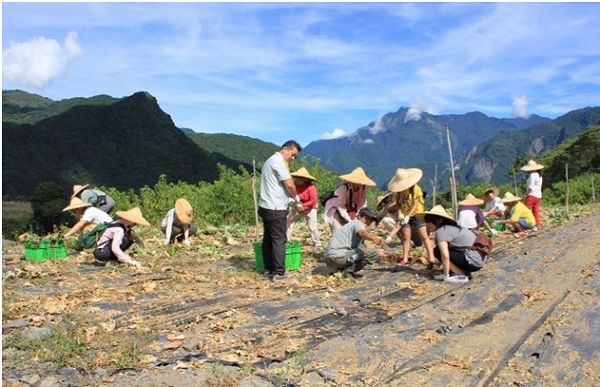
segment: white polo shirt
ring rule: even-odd
[[[280,152],[277,152],[269,158],[262,167],[260,193],[260,197],[258,205],[263,208],[273,210],[287,210],[289,202],[287,192],[284,186],[283,182],[291,177],[287,164]]]

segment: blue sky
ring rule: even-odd
[[[227,132],[251,136],[279,144],[292,137],[304,145],[314,140],[347,134],[404,105],[417,117],[422,110],[435,114],[464,113],[477,110],[497,118],[537,114],[554,118],[576,108],[600,105],[600,3],[428,3],[2,3],[3,89],[20,89],[57,99],[104,94],[122,98],[141,90],[150,92],[179,127],[188,127],[200,132]]]

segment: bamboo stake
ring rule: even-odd
[[[565,164],[565,169],[566,187],[566,195],[565,199],[566,205],[566,211],[568,215],[569,213],[569,184],[568,167],[568,163]]]
[[[457,217],[457,202],[456,181],[454,169],[454,164],[451,144],[450,137],[449,127],[447,123],[445,124],[448,146],[450,163],[451,173],[451,189],[452,201],[453,215],[456,220]]]
[[[438,166],[436,162],[435,167],[434,177],[433,188],[433,200],[432,198],[433,207],[437,206],[436,205],[437,184],[437,180]]]
[[[255,159],[253,156],[253,166],[252,185],[252,189],[255,213],[255,242],[259,242],[259,230],[258,209],[257,199],[256,186],[256,172]]]
[[[596,203],[595,190],[594,181],[594,177],[592,174],[592,183],[591,181],[592,187],[592,198],[593,204],[595,207]]]
[[[517,181],[516,172],[513,166],[512,170],[513,172],[513,176],[514,186],[515,196],[519,196]]]

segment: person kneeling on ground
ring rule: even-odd
[[[377,246],[381,246],[383,242],[381,238],[366,230],[374,221],[378,222],[377,216],[370,208],[364,208],[359,211],[358,217],[336,230],[333,234],[328,245],[325,250],[324,255],[325,261],[328,266],[342,271],[344,277],[358,277],[357,272],[364,268],[365,265],[372,264],[374,259],[378,256],[385,259],[388,256],[383,252],[379,252],[375,249],[371,249],[365,248],[363,243],[365,239],[373,241]]]
[[[196,227],[190,224],[193,218],[193,209],[189,202],[186,199],[180,198],[176,200],[175,208],[169,210],[166,215],[161,224],[161,229],[165,234],[166,238],[163,243],[166,245],[176,242],[182,242],[187,245],[190,245],[189,236],[194,235],[196,231]]]
[[[93,207],[91,203],[87,203],[76,197],[73,197],[70,202],[69,206],[65,207],[62,211],[73,211],[80,219],[69,231],[64,234],[65,239],[79,232],[86,232],[103,223],[109,223],[113,221],[111,217],[103,211],[98,208]]]
[[[531,210],[522,203],[520,197],[514,196],[511,192],[506,192],[502,200],[502,202],[506,205],[509,218],[505,220],[497,221],[497,223],[510,225],[517,236],[525,235],[531,231],[536,231],[535,222],[535,218]]]
[[[110,223],[98,241],[96,250],[94,251],[94,255],[97,261],[104,262],[116,260],[137,267],[141,267],[140,263],[130,258],[124,251],[128,249],[134,241],[140,244],[142,244],[140,239],[133,233],[132,227],[135,225],[148,226],[150,225],[143,216],[139,208],[136,207],[128,211],[117,211],[118,220]]]
[[[467,228],[459,226],[455,220],[449,215],[441,205],[437,205],[429,211],[420,214],[430,230],[435,231],[435,236],[437,245],[434,250],[434,254],[437,260],[441,261],[443,268],[443,274],[434,276],[436,280],[443,280],[447,282],[468,282],[471,277],[471,273],[480,270],[484,264],[484,259],[478,251],[471,249],[477,236]],[[450,275],[453,272],[454,276]]]

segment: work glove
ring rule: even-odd
[[[404,217],[400,219],[400,223],[401,225],[405,225],[409,223],[410,219],[410,217],[408,216],[404,216]]]
[[[393,237],[389,236],[385,239],[385,243],[388,244],[390,244],[392,242],[392,238]]]
[[[141,268],[142,266],[139,262],[135,260],[131,260],[129,263],[133,266],[137,268]]]

